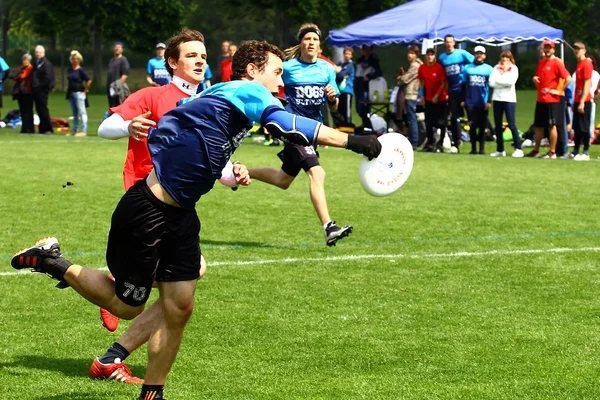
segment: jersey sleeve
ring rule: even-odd
[[[152,111],[152,106],[151,97],[148,93],[148,91],[142,89],[132,94],[126,99],[124,103],[116,107],[110,108],[110,112],[119,114],[125,121],[128,121],[139,115],[140,115],[148,111]]]
[[[463,56],[464,60],[470,64],[474,62],[475,58],[472,54],[465,50],[463,50]]]
[[[565,66],[563,62],[557,62],[556,64],[559,75],[562,79],[566,79],[570,75]]]
[[[147,69],[146,71],[148,75],[152,75],[153,73],[153,69],[152,60],[149,60],[147,64]]]
[[[582,79],[586,80],[592,78],[593,67],[591,61],[587,60],[584,65],[582,70],[583,74]]]
[[[0,57],[0,67],[2,71],[8,71],[10,68],[4,59]]]
[[[266,110],[271,107],[283,109],[281,102],[270,93],[264,85],[254,82],[250,82],[241,86],[235,91],[230,99],[235,106],[250,120],[256,122],[261,121]]]
[[[213,78],[213,77],[210,66],[207,64],[206,63],[206,68],[204,78],[206,79],[204,80],[209,80]]]
[[[328,72],[329,70],[328,77],[328,84],[332,85],[332,86],[335,90],[336,96],[340,96],[340,91],[337,85],[336,80],[336,73],[334,67],[330,66],[329,65]]]

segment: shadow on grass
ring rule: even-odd
[[[84,359],[51,357],[39,355],[24,355],[15,357],[12,362],[0,362],[0,369],[18,376],[21,373],[9,372],[11,368],[16,367],[57,372],[69,377],[77,377],[89,379],[89,371],[93,358]],[[137,365],[132,368],[132,374],[136,376],[144,376],[144,367]],[[80,397],[83,399],[87,399],[91,397]],[[69,397],[69,399],[75,399],[75,397]],[[54,397],[44,397],[49,399]]]

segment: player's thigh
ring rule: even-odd
[[[161,300],[165,312],[178,315],[180,317],[185,318],[189,316],[193,310],[194,304],[194,295],[198,280],[194,279],[195,280],[168,282],[158,282]]]

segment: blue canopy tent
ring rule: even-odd
[[[470,41],[492,46],[499,46],[529,40],[541,41],[548,39],[562,42],[563,34],[562,30],[556,29],[502,7],[475,0],[414,0],[349,25],[342,29],[329,31],[329,44],[333,46],[358,47],[362,45],[386,45],[394,43],[423,43],[425,48],[441,43],[445,35],[451,34],[459,41]]]

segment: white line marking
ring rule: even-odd
[[[448,253],[426,254],[379,254],[355,255],[328,257],[310,258],[292,258],[263,260],[243,261],[224,261],[208,262],[208,266],[219,266],[232,265],[236,266],[255,265],[261,265],[277,263],[317,262],[328,261],[354,261],[370,259],[396,259],[400,258],[415,259],[440,258],[475,257],[484,256],[511,255],[554,253],[581,252],[595,252],[600,251],[600,247],[585,247],[583,248],[561,248],[539,249],[507,250],[495,250],[483,252],[462,252]],[[28,274],[30,270],[20,270],[22,271],[4,272],[0,272],[0,276],[12,276],[24,274]],[[108,270],[108,267],[101,267],[100,270]]]

